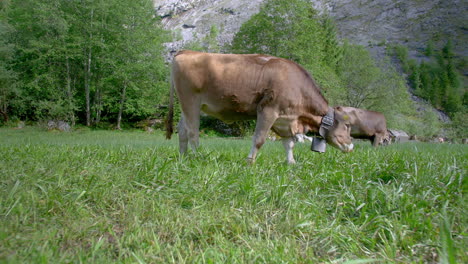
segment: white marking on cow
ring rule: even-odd
[[[353,150],[354,146],[354,144],[352,143],[348,145],[346,144],[343,145],[343,148],[345,152],[351,152]]]
[[[310,142],[314,141],[313,140],[312,137],[309,137],[303,134],[296,134],[295,137],[297,141],[297,142],[304,143],[306,139],[307,140]]]
[[[266,56],[262,56],[258,58],[264,62],[268,62],[270,60],[275,58],[273,57]]]

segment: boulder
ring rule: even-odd
[[[410,139],[409,135],[404,131],[400,130],[398,130],[388,129],[388,130],[390,137],[392,143],[399,143],[408,142]]]
[[[63,132],[69,132],[71,131],[71,127],[67,122],[63,121],[58,121],[57,124],[57,129]]]
[[[58,130],[64,132],[70,132],[71,130],[71,126],[65,121],[61,120],[57,121],[53,120],[49,120],[47,123],[47,129],[50,130]]]
[[[53,120],[49,120],[47,123],[47,128],[48,130],[52,130],[57,128],[57,125],[55,121]]]

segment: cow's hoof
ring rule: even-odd
[[[251,165],[255,163],[255,159],[250,158],[246,158],[246,161],[248,165]]]

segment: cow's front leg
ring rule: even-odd
[[[372,147],[376,147],[380,144],[382,144],[383,140],[383,136],[379,134],[376,134],[373,139],[372,145],[374,146]]]
[[[286,152],[287,159],[287,163],[290,164],[294,164],[296,163],[293,156],[293,149],[295,142],[294,137],[290,137],[288,138],[282,138],[282,142]]]
[[[265,109],[257,114],[257,119],[256,126],[252,142],[252,146],[249,154],[246,160],[250,163],[254,163],[256,158],[257,152],[265,142],[268,133],[277,118],[277,114],[272,110]]]

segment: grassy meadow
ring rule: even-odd
[[[398,144],[374,149],[367,143],[358,143],[353,153],[343,154],[329,147],[324,155],[309,151],[310,144],[297,144],[295,150],[296,165],[286,165],[282,143],[268,141],[260,151],[256,164],[247,166],[245,159],[250,148],[250,138],[238,139],[202,138],[200,151],[183,157],[178,156],[177,136],[170,141],[164,140],[162,133],[78,130],[70,133],[50,132],[28,127],[20,130],[0,127],[0,263],[300,263],[468,263],[468,228],[467,195],[468,145],[417,143]]]

